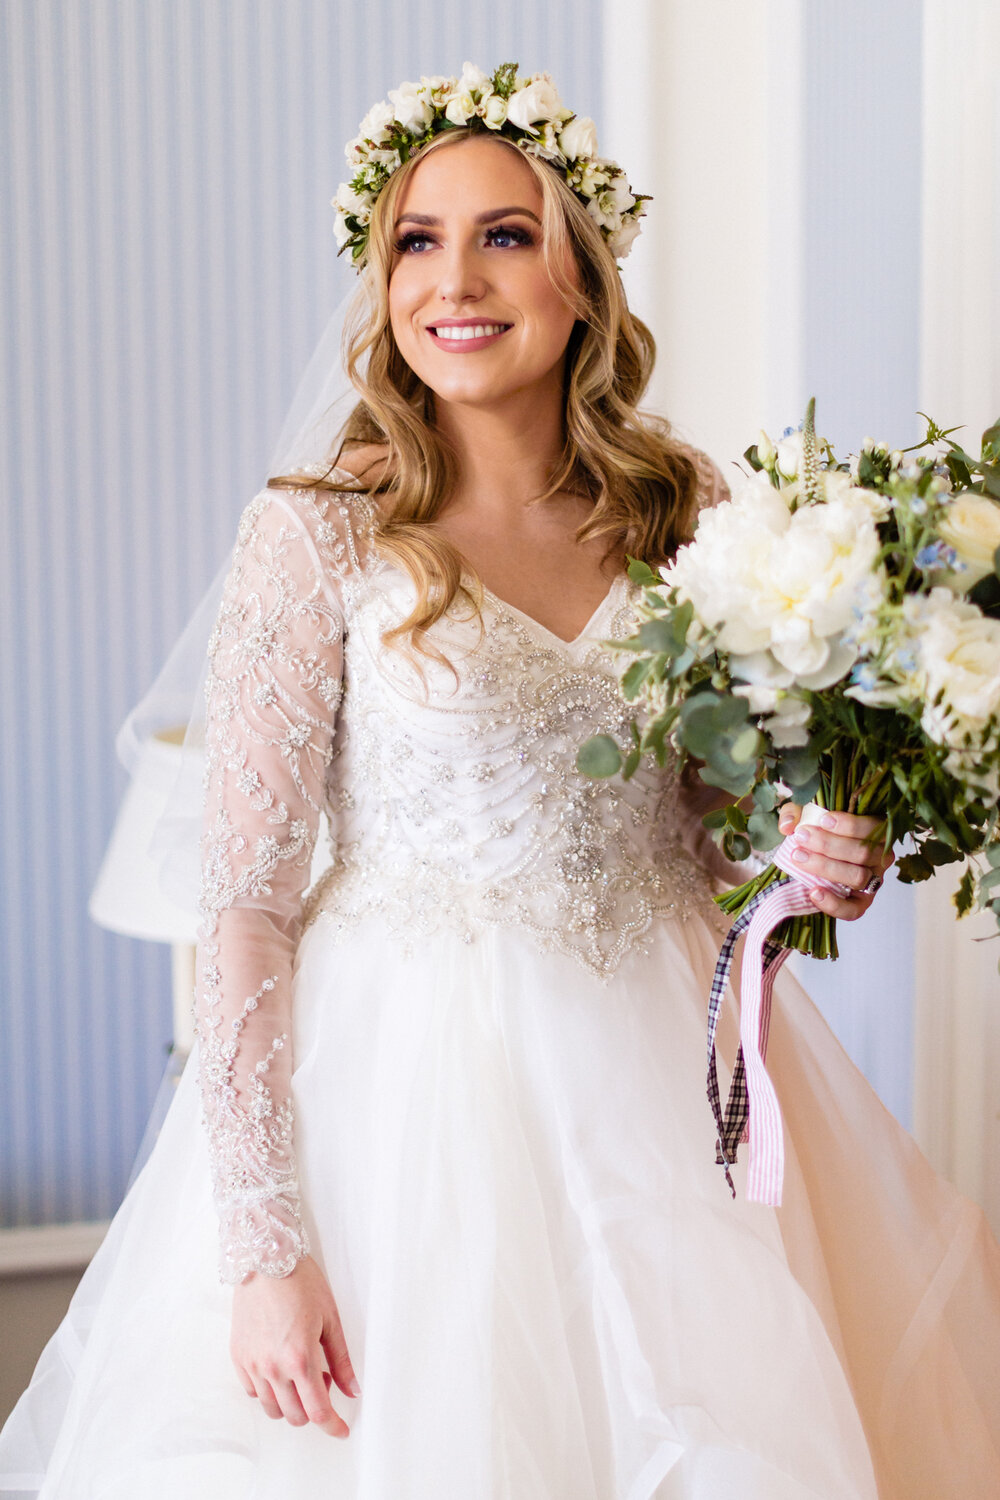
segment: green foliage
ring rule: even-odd
[[[623,760],[620,748],[610,735],[600,734],[590,738],[578,749],[576,760],[577,769],[583,774],[593,778],[606,778],[614,775],[622,768]]]

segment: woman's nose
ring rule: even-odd
[[[482,297],[486,289],[486,279],[475,247],[462,243],[455,243],[445,247],[443,256],[438,261],[439,278],[438,283],[438,294],[442,300],[456,303],[468,300],[477,300]]]

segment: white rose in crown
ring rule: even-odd
[[[459,91],[466,91],[478,95],[488,94],[492,87],[492,81],[486,73],[471,62],[466,61],[463,65],[462,72],[458,82]]]
[[[349,183],[340,184],[336,197],[333,202],[342,214],[349,214],[361,220],[369,217],[371,205],[374,200],[374,193],[367,191],[357,192]]]
[[[614,256],[624,258],[629,254],[632,244],[641,231],[641,227],[637,219],[633,218],[625,221],[621,227],[609,234],[608,239],[609,248]]]
[[[445,116],[453,124],[459,127],[465,126],[471,118],[476,115],[477,111],[476,101],[470,91],[466,90],[452,94],[448,99],[445,106]]]
[[[426,130],[434,117],[434,106],[427,96],[426,88],[421,84],[406,81],[397,89],[390,91],[388,97],[393,107],[393,119],[412,135],[422,135]]]
[[[482,110],[482,117],[485,123],[489,128],[499,130],[507,119],[507,101],[500,96],[492,93],[483,103]]]
[[[563,128],[559,134],[558,141],[562,152],[569,161],[575,161],[581,157],[590,158],[596,157],[598,153],[598,146],[595,122],[590,117],[574,116]]]
[[[1000,504],[987,496],[965,493],[956,497],[948,506],[938,527],[940,537],[953,548],[964,568],[951,574],[943,580],[950,588],[963,593],[994,571],[994,556],[1000,545]]]
[[[393,107],[387,101],[380,101],[371,107],[359,126],[359,135],[362,139],[372,141],[378,144],[384,141],[390,133],[394,118]]]
[[[562,107],[558,92],[548,75],[536,75],[534,79],[511,95],[508,101],[507,119],[517,127],[535,135],[536,123],[551,121],[557,117]]]

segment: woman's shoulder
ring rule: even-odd
[[[690,443],[682,441],[677,444],[678,449],[688,458],[694,467],[696,478],[695,502],[697,512],[731,498],[730,489],[717,463],[703,450]]]

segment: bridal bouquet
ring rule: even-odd
[[[1000,916],[1000,421],[983,434],[979,457],[971,456],[931,421],[923,443],[903,454],[867,440],[855,459],[841,463],[829,445],[815,437],[812,402],[802,429],[774,443],[765,435],[744,454],[752,472],[734,498],[703,513],[694,539],[658,572],[632,560],[629,575],[643,587],[635,635],[607,645],[632,660],[621,678],[622,695],[643,713],[625,754],[607,735],[593,738],[580,752],[579,768],[589,775],[632,774],[641,756],[697,758],[702,779],[739,799],[704,819],[729,857],[738,861],[779,844],[776,808],[787,797],[884,819],[886,847],[909,835],[911,850],[897,862],[901,881],[924,881],[942,864],[967,861],[956,897],[959,913],[987,906]],[[828,915],[791,917],[774,940],[818,957],[836,956],[835,923]],[[735,916],[781,873],[774,864],[718,901]]]
[[[628,572],[643,587],[634,636],[604,644],[626,657],[621,692],[640,712],[625,752],[610,736],[595,736],[579,750],[578,769],[591,776],[632,775],[644,755],[698,761],[700,777],[733,799],[703,819],[730,858],[745,861],[753,850],[775,852],[760,874],[716,899],[734,921],[720,955],[709,1004],[709,1092],[718,1130],[717,1156],[729,1183],[739,1141],[750,1142],[749,1200],[780,1204],[783,1158],[780,1110],[764,1066],[774,976],[792,947],[817,957],[836,957],[835,922],[814,909],[790,859],[796,836],[781,843],[776,810],[784,799],[878,817],[886,845],[910,841],[897,867],[901,881],[924,881],[941,865],[966,862],[955,898],[959,914],[987,907],[1000,918],[1000,424],[983,433],[980,455],[974,457],[931,421],[923,441],[905,454],[868,441],[848,464],[815,436],[813,402],[801,430],[775,444],[765,435],[744,454],[752,472],[734,498],[703,513],[694,538],[658,573],[634,559]],[[725,1112],[715,1076],[715,1030],[736,942],[745,933],[740,1046]]]

